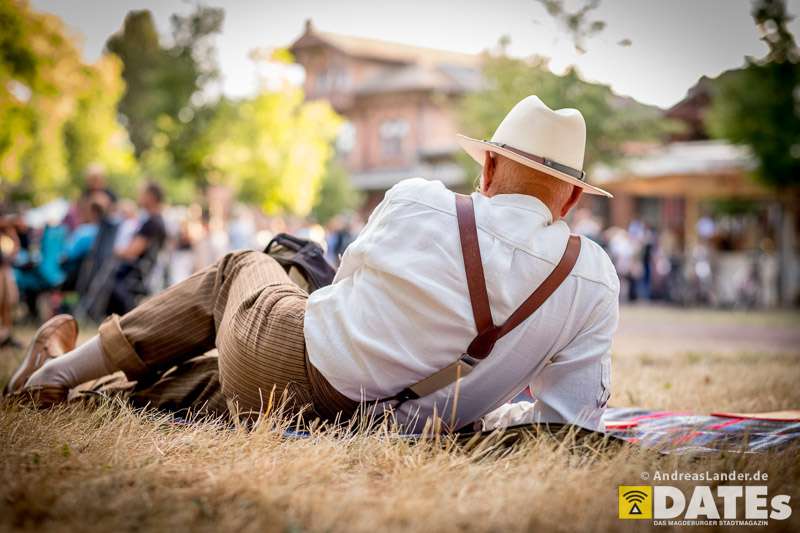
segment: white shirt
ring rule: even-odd
[[[460,244],[453,194],[439,182],[413,178],[395,185],[375,210],[358,238],[347,249],[333,284],[310,294],[305,317],[305,335],[310,362],[344,395],[356,401],[389,397],[456,361],[476,335]],[[537,401],[534,419],[546,422],[567,422],[602,430],[601,416],[610,392],[610,345],[618,320],[618,277],[606,253],[592,241],[582,237],[581,253],[573,271],[537,312],[497,342],[491,354],[459,383],[455,412],[449,400],[454,397],[455,384],[420,399],[406,402],[398,409],[398,418],[408,431],[420,431],[434,410],[453,427],[461,427],[500,407],[529,385]],[[565,221],[552,222],[550,210],[536,197],[508,193],[490,198],[473,192],[479,241],[494,324],[501,325],[547,276],[563,256],[570,231]]]

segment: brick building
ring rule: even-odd
[[[355,187],[370,194],[366,207],[371,208],[385,190],[404,178],[418,176],[440,180],[450,186],[459,187],[467,182],[463,170],[453,158],[459,150],[454,138],[457,128],[454,105],[459,96],[480,86],[479,56],[322,32],[307,21],[304,33],[289,47],[297,61],[305,70],[304,88],[308,99],[327,99],[347,121],[336,146],[339,156]]]

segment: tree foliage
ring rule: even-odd
[[[82,63],[79,51],[57,17],[36,12],[23,0],[0,2],[0,187],[4,195],[11,194],[41,200],[63,192],[79,183],[85,164],[99,162],[118,170],[130,171],[134,163],[126,135],[116,120],[116,104],[123,87],[119,74],[119,65],[113,58],[103,57],[95,66]]]
[[[230,186],[247,201],[261,204],[268,211],[307,214],[316,199],[339,120],[330,107],[323,103],[306,104],[300,89],[288,87],[263,92],[252,98],[237,100],[212,98],[208,85],[218,77],[214,37],[221,30],[224,17],[223,10],[199,6],[190,15],[173,15],[171,44],[166,46],[156,31],[149,11],[129,12],[121,31],[108,40],[107,48],[122,58],[128,88],[119,108],[125,116],[143,168],[150,175],[162,180],[173,199],[190,201],[195,188],[212,184]]]
[[[751,147],[758,166],[756,174],[760,180],[777,188],[797,188],[800,184],[800,96],[797,89],[800,85],[800,69],[798,48],[787,25],[791,18],[787,13],[785,3],[779,0],[760,0],[754,3],[753,16],[769,49],[767,56],[759,60],[749,58],[744,69],[729,72],[719,78],[714,86],[711,108],[707,117],[707,125],[712,135]]]
[[[313,217],[321,224],[325,224],[338,214],[358,208],[363,199],[363,195],[355,189],[345,169],[335,161],[331,160],[323,177],[319,194],[312,210]]]
[[[252,98],[238,101],[222,100],[204,133],[201,143],[210,150],[203,159],[204,170],[210,182],[232,186],[244,200],[259,203],[268,213],[285,212],[306,216],[315,204],[329,160],[333,154],[332,144],[342,120],[325,101],[305,102],[302,89],[286,86],[278,90],[264,91]]]
[[[204,105],[204,93],[209,83],[219,77],[213,38],[222,28],[225,13],[222,9],[199,6],[189,15],[175,15],[171,16],[172,34],[172,45],[163,45],[150,11],[132,11],[126,16],[122,29],[107,40],[106,49],[117,55],[124,62],[123,75],[127,88],[119,106],[120,112],[125,116],[129,132],[139,157],[152,147],[158,150],[167,148],[173,164],[172,170],[183,176],[197,170],[192,146],[196,137],[197,123],[184,127],[193,120]]]
[[[528,60],[512,58],[502,53],[498,55],[484,55],[483,74],[486,86],[481,90],[465,97],[460,107],[460,116],[467,134],[479,138],[490,138],[497,126],[514,105],[522,99],[535,93],[551,108],[578,108],[584,116],[587,127],[587,144],[584,168],[596,163],[612,163],[621,156],[624,143],[632,141],[653,141],[659,139],[675,127],[663,118],[659,109],[641,104],[632,99],[615,95],[608,86],[584,81],[574,68],[561,77],[548,70],[546,60],[539,58]]]
[[[565,6],[563,0],[538,0],[539,3],[543,5],[550,16],[560,23],[572,38],[576,50],[580,53],[586,53],[585,41],[604,30],[606,26],[605,21],[596,19],[592,20],[590,16],[592,11],[596,10],[600,4],[600,0],[586,0],[582,6],[573,11],[569,11]]]
[[[159,115],[167,106],[163,101],[167,98],[164,92],[156,89],[162,82],[160,75],[164,53],[160,46],[157,29],[149,11],[130,11],[126,17],[121,32],[110,37],[106,44],[106,49],[120,58],[123,64],[122,74],[126,85],[124,96],[119,103],[119,110],[126,119],[126,126],[138,156],[149,147],[155,130],[155,122]]]
[[[84,79],[81,89],[77,92],[74,112],[65,125],[65,142],[69,173],[78,184],[82,184],[81,179],[88,166],[94,163],[100,163],[113,181],[122,181],[136,171],[137,165],[127,132],[117,121],[117,104],[124,90],[121,74],[122,65],[118,59],[111,55],[103,55],[94,66],[83,68]]]
[[[192,201],[198,185],[219,184],[231,187],[246,201],[262,205],[267,211],[308,215],[317,202],[325,175],[332,176],[328,166],[341,119],[326,102],[306,102],[301,88],[286,83],[266,88],[250,99],[232,100],[217,97],[208,89],[218,73],[213,38],[222,28],[223,10],[199,7],[187,16],[172,16],[172,37],[165,46],[148,11],[130,12],[121,30],[107,41],[107,53],[94,65],[84,64],[73,41],[57,17],[35,13],[25,1],[0,2],[0,177],[4,195],[10,190],[40,201],[81,186],[84,169],[91,163],[103,163],[113,177],[125,175],[125,183],[134,184],[141,171],[163,182],[172,200]],[[287,51],[279,51],[272,60],[290,61]],[[329,182],[328,191],[338,194],[339,183]],[[117,122],[121,114],[128,132]]]

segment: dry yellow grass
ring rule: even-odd
[[[800,525],[800,460],[796,449],[768,455],[723,455],[699,458],[661,456],[633,447],[606,449],[586,447],[574,449],[551,437],[529,438],[510,449],[490,445],[466,450],[445,442],[412,442],[380,434],[347,436],[323,431],[305,440],[285,440],[271,419],[253,431],[219,429],[212,424],[176,425],[163,416],[138,412],[111,402],[96,408],[74,405],[48,411],[35,411],[8,402],[0,405],[0,530],[113,531],[155,530],[190,531],[554,531],[640,529],[647,524],[617,520],[617,485],[639,483],[642,471],[727,472],[768,472],[770,494],[790,494],[794,513],[787,522],[771,522],[772,529],[797,530]],[[798,342],[792,335],[798,315],[784,314],[746,316],[705,312],[689,316],[677,311],[625,309],[614,365],[614,406],[634,405],[705,412],[716,409],[763,410],[800,407]],[[682,322],[704,319],[737,331],[759,323],[762,351],[737,351],[725,332],[698,333],[704,342],[712,335],[721,335],[716,352],[685,352],[686,333],[678,341],[677,351],[656,339],[646,352],[639,347],[655,336],[646,323],[672,322],[680,336]],[[1,352],[0,383],[7,378],[17,353]],[[670,483],[689,488],[693,483]]]

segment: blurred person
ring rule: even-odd
[[[221,218],[212,216],[210,209],[203,209],[201,217],[201,229],[202,237],[194,242],[193,250],[195,259],[194,262],[194,270],[196,271],[207,267],[225,255],[228,250],[228,235],[224,228],[224,223]]]
[[[664,228],[657,237],[653,258],[653,297],[670,302],[679,302],[683,283],[681,252],[676,232],[669,228]]]
[[[655,233],[652,229],[649,224],[645,223],[642,227],[639,246],[640,250],[640,275],[637,285],[637,298],[647,301],[651,299],[653,271],[653,259],[655,244]]]
[[[109,292],[102,287],[109,284],[109,280],[118,266],[118,261],[114,256],[114,249],[120,224],[118,217],[108,211],[111,207],[107,196],[96,194],[91,197],[105,205],[106,209],[98,225],[98,232],[91,250],[84,260],[76,281],[75,288],[78,298],[76,313],[82,318],[91,317],[96,320],[105,316],[105,310],[107,303],[105,296],[101,298],[101,302],[97,301],[98,292],[105,294]]]
[[[695,229],[699,238],[704,241],[709,241],[715,237],[717,230],[715,221],[710,215],[706,213],[698,219]]]
[[[778,303],[778,295],[777,291],[779,274],[780,276],[779,263],[776,257],[776,253],[775,244],[773,240],[767,237],[762,237],[759,241],[759,248],[761,251],[761,261],[762,259],[760,290],[760,302],[763,307],[775,307]]]
[[[602,225],[599,220],[595,217],[590,209],[586,208],[582,208],[575,211],[573,216],[572,225],[574,233],[584,236],[599,244],[602,242]]]
[[[0,347],[10,346],[21,347],[20,343],[13,337],[14,312],[19,301],[19,295],[14,277],[12,266],[16,255],[21,247],[15,226],[14,217],[4,216],[0,220]]]
[[[606,239],[608,243],[609,254],[620,280],[621,286],[620,294],[623,295],[625,301],[631,301],[635,299],[635,286],[636,278],[635,274],[636,268],[637,245],[626,230],[618,227],[611,227],[606,232]]]
[[[92,164],[87,170],[85,181],[84,196],[100,195],[105,196],[104,200],[108,202],[108,209],[112,211],[115,206],[118,198],[115,192],[108,186],[106,177],[105,168],[99,164]],[[101,199],[101,206],[104,203]]]
[[[245,205],[237,204],[234,207],[232,216],[228,224],[228,251],[244,249],[252,249],[255,232],[255,223],[252,215],[249,209]]]
[[[84,201],[81,205],[80,223],[67,237],[64,253],[61,265],[64,275],[64,280],[60,287],[65,290],[73,290],[76,285],[79,272],[84,261],[95,244],[101,222],[106,213],[104,206],[95,201]]]
[[[648,224],[638,218],[633,218],[628,227],[627,234],[633,254],[632,262],[628,271],[628,301],[648,300],[649,296],[652,270],[651,269],[653,235]]]
[[[326,256],[332,264],[338,266],[344,253],[347,248],[353,241],[355,237],[352,226],[352,219],[350,215],[341,214],[334,217],[329,223],[326,229]]]
[[[313,241],[323,247],[326,245],[326,232],[324,227],[320,224],[307,222],[298,233],[305,238]]]
[[[343,221],[340,215],[336,215],[329,220],[325,225],[325,256],[327,261],[332,265],[338,267],[340,257],[334,250],[336,243],[336,234],[343,225]]]
[[[166,228],[162,214],[164,195],[162,187],[154,182],[149,182],[141,189],[138,202],[143,214],[138,226],[129,242],[124,246],[116,249],[115,254],[118,258],[131,263],[135,263],[153,251],[161,248],[166,238]]]
[[[570,423],[597,430],[610,393],[610,346],[618,315],[618,280],[608,256],[591,240],[572,235],[563,219],[584,193],[611,195],[587,183],[583,167],[586,126],[579,110],[551,110],[534,95],[519,102],[502,122],[490,142],[459,136],[463,148],[483,166],[480,189],[470,196],[456,195],[440,183],[417,178],[402,181],[389,190],[356,240],[347,248],[334,283],[307,296],[272,257],[254,251],[232,252],[207,269],[157,295],[125,315],[110,317],[91,340],[39,366],[39,347],[60,333],[74,344],[73,323],[67,318],[44,325],[6,391],[33,397],[43,406],[64,401],[70,387],[121,370],[132,380],[153,380],[164,370],[216,347],[219,353],[217,361],[222,394],[243,413],[259,413],[275,394],[289,393],[288,415],[299,415],[310,405],[313,415],[330,420],[354,416],[361,401],[391,406],[404,431],[419,431],[437,413],[450,413],[448,427],[461,428],[506,403],[529,384],[536,399],[531,416],[542,422]],[[456,404],[447,403],[457,389],[460,393]]]
[[[33,230],[26,221],[25,211],[21,211],[11,218],[10,224],[13,228],[13,233],[18,241],[17,250],[14,259],[14,264],[19,265],[29,261],[32,255]]]
[[[197,204],[192,204],[186,211],[184,218],[180,223],[170,266],[169,275],[169,284],[172,285],[187,278],[194,273],[208,265],[199,258],[198,248],[202,246],[207,234],[203,219],[203,208]]]
[[[121,200],[118,206],[117,213],[119,221],[114,240],[114,252],[123,251],[128,247],[136,234],[140,225],[138,208],[135,202],[127,198]]]
[[[349,246],[354,240],[358,233],[358,231],[355,226],[355,217],[351,212],[345,215],[345,222],[344,226],[340,231],[335,242],[335,247],[334,251],[339,259],[343,256]]]
[[[748,253],[748,260],[744,268],[733,276],[733,280],[735,293],[735,298],[733,302],[734,307],[749,310],[758,307],[762,290],[761,284],[762,278],[762,259],[763,253],[761,248],[756,248]]]
[[[43,293],[74,290],[82,264],[94,245],[98,232],[98,226],[104,214],[104,208],[98,203],[84,196],[78,203],[78,214],[75,226],[71,231],[66,223],[45,226],[39,244],[38,256],[29,258],[26,263],[17,265],[14,271],[15,282],[32,316],[36,317],[39,313],[38,300]]]
[[[139,206],[143,213],[139,226],[127,246],[114,250],[114,255],[120,262],[115,274],[113,287],[109,300],[108,313],[125,313],[135,307],[137,297],[143,293],[145,280],[156,262],[158,254],[164,245],[167,234],[162,212],[164,197],[163,189],[156,182],[149,182],[142,187],[139,196]]]
[[[693,246],[689,253],[689,268],[687,288],[684,297],[684,303],[688,303],[697,304],[698,303],[715,305],[716,301],[716,297],[714,289],[714,273],[712,251],[709,243],[702,241],[698,241]]]
[[[117,196],[114,192],[107,184],[105,174],[105,168],[101,165],[96,163],[88,166],[86,172],[83,188],[77,200],[72,204],[63,221],[69,231],[74,230],[80,222],[80,202],[93,201],[101,205],[106,213],[112,213],[115,208],[117,200]]]

